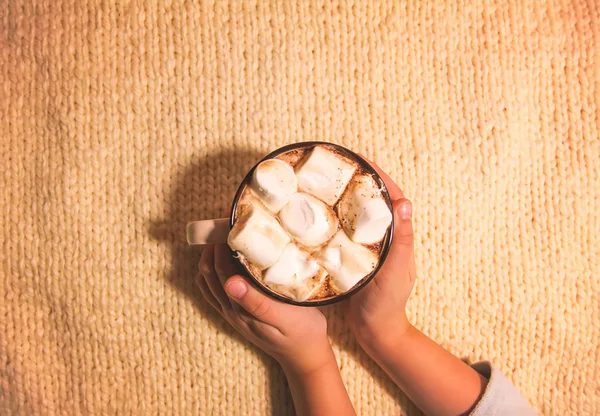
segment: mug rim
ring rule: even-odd
[[[268,296],[282,302],[296,306],[315,307],[329,305],[340,302],[350,298],[369,283],[383,266],[391,247],[394,230],[394,216],[391,198],[388,190],[382,178],[365,159],[356,153],[338,144],[322,141],[305,141],[286,145],[271,152],[255,163],[241,182],[234,197],[229,217],[229,228],[233,228],[235,215],[241,195],[248,185],[257,166],[264,161],[291,150],[319,145],[330,146],[334,148],[345,156],[355,161],[373,177],[381,188],[386,203],[392,214],[392,221],[384,237],[378,263],[371,273],[363,278],[350,290],[344,293],[320,300],[306,301],[297,301],[282,295],[272,290],[258,280],[238,257],[237,252],[229,247],[236,262],[245,272],[259,289]]]

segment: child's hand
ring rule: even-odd
[[[485,390],[488,381],[470,366],[446,351],[410,324],[405,313],[405,307],[415,282],[416,274],[414,257],[413,234],[411,219],[412,207],[398,186],[380,169],[371,163],[384,181],[391,197],[394,211],[394,233],[392,245],[384,264],[370,283],[347,302],[350,325],[362,347],[369,354],[416,405],[426,414],[436,415],[469,414]]]
[[[377,274],[369,284],[348,300],[349,321],[352,329],[363,348],[370,350],[378,344],[388,341],[390,337],[398,337],[411,328],[405,313],[405,306],[414,285],[416,276],[413,245],[413,233],[411,220],[412,210],[412,205],[404,196],[400,188],[381,169],[371,162],[375,169],[383,179],[389,192],[393,204],[394,216],[394,232],[392,245],[385,262]]]
[[[206,246],[202,253],[196,282],[208,302],[233,326],[246,338],[277,360],[285,369],[300,373],[310,373],[326,365],[332,365],[337,368],[327,335],[327,323],[322,313],[317,308],[303,308],[276,301],[263,294],[238,272],[229,249],[225,244],[214,246]]]

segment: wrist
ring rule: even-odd
[[[413,360],[414,354],[418,354],[421,352],[418,346],[420,331],[409,323],[409,326],[401,330],[393,331],[385,335],[369,341],[370,342],[360,344],[368,355],[385,371],[389,367],[394,367],[400,361]]]
[[[337,368],[337,362],[329,341],[327,339],[326,342],[320,343],[316,346],[312,346],[303,350],[301,354],[295,352],[291,354],[277,358],[277,360],[282,367],[286,375],[297,376],[305,376],[333,367]]]
[[[297,362],[281,362],[294,402],[297,414],[317,414],[356,415],[349,398],[340,373],[335,356],[330,347],[328,356],[318,365],[310,368],[296,366]]]
[[[401,326],[392,331],[385,336],[382,337],[376,344],[379,348],[388,349],[393,348],[397,348],[405,344],[409,343],[412,338],[413,340],[416,334],[420,333],[420,331],[407,321],[406,325]]]
[[[416,330],[412,324],[408,320],[403,310],[403,312],[394,317],[389,319],[380,319],[378,322],[355,329],[355,334],[360,345],[368,352],[373,351],[377,351],[383,348],[394,345],[401,341],[404,337],[408,336]]]
[[[332,357],[316,365],[307,366],[297,365],[297,363],[284,362],[280,362],[283,370],[289,381],[292,378],[296,380],[305,381],[311,380],[317,378],[322,378],[328,374],[338,373],[339,371],[335,357],[332,353]]]

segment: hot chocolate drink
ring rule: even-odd
[[[392,221],[392,213],[381,189],[373,175],[365,170],[357,160],[353,160],[326,143],[286,151],[262,162],[256,167],[249,182],[242,191],[234,213],[234,223],[228,237],[228,244],[257,281],[274,292],[297,301],[321,300],[348,292],[373,272],[379,262],[383,241]]]

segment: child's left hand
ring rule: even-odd
[[[206,246],[202,253],[196,282],[208,302],[234,327],[246,338],[277,360],[285,368],[301,374],[307,374],[335,361],[327,335],[327,322],[322,313],[316,308],[304,308],[283,303],[270,298],[255,287],[244,277],[239,274],[228,246],[222,244],[214,246]]]

